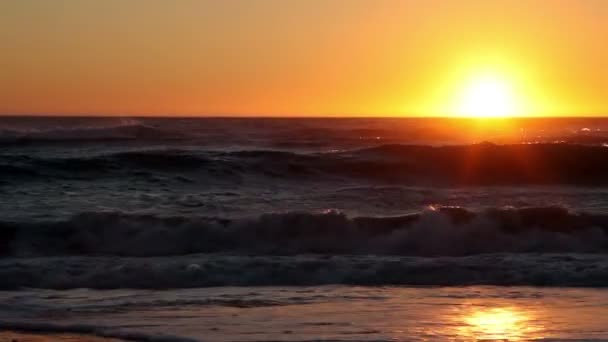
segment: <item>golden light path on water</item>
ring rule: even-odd
[[[44,291],[38,290],[0,291],[0,303],[18,303],[20,310],[0,310],[0,322],[11,322],[20,319],[59,326],[88,326],[119,327],[121,335],[128,329],[154,336],[162,334],[190,338],[197,341],[240,342],[280,341],[288,342],[309,341],[395,341],[421,342],[450,341],[461,342],[484,341],[606,341],[608,337],[608,289],[576,288],[510,287],[365,287],[333,285],[317,287],[222,287],[152,291],[130,290],[80,290]],[[23,298],[27,298],[29,306],[22,303]]]
[[[466,313],[462,317],[462,324],[458,330],[458,336],[465,338],[469,338],[474,340],[513,341],[520,341],[543,338],[542,333],[543,327],[534,324],[534,318],[532,314],[516,307],[496,307],[492,308],[474,309]]]

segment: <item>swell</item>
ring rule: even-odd
[[[475,212],[460,208],[435,208],[416,214],[393,217],[349,217],[338,212],[316,213],[297,212],[291,213],[264,214],[256,218],[244,219],[230,219],[199,217],[160,217],[152,215],[135,215],[116,212],[83,213],[64,221],[34,222],[0,222],[0,253],[5,257],[32,257],[78,255],[87,256],[163,256],[202,253],[224,253],[240,255],[289,255],[312,254],[351,255],[459,256],[492,253],[608,253],[608,215],[595,215],[572,212],[560,207],[509,208],[496,208]]]
[[[441,286],[494,285],[606,287],[608,283],[608,257],[604,255],[572,254],[489,254],[461,257],[352,256],[307,255],[303,256],[249,256],[211,255],[206,254],[172,257],[133,258],[115,257],[65,257],[22,259],[0,259],[0,289],[38,288],[55,289],[67,289],[82,288],[105,289],[131,288],[144,289],[188,288],[222,286],[310,286],[336,284],[359,285],[422,285]]]
[[[93,178],[133,176],[155,172],[172,172],[200,174],[217,178],[253,176],[274,179],[313,180],[317,181],[336,178],[346,178],[405,184],[430,184],[435,186],[470,185],[559,185],[608,186],[608,147],[561,144],[537,144],[509,145],[475,144],[477,145],[439,147],[404,145],[386,145],[367,149],[333,153],[313,153],[309,154],[277,151],[246,151],[228,152],[173,150],[158,150],[134,152],[122,152],[104,155],[63,158],[37,157],[22,155],[4,155],[0,157],[0,175],[9,179],[34,180],[60,178]]]
[[[489,143],[482,143],[465,146],[446,146],[440,147],[420,146],[386,145],[358,151],[357,156],[393,162],[398,169],[408,166],[406,173],[418,178],[453,184],[476,185],[547,184],[596,185],[607,185],[608,181],[604,176],[608,170],[608,148],[600,146],[589,146],[573,144],[531,144],[497,145]],[[397,173],[388,176],[399,180]]]
[[[13,146],[37,144],[50,144],[96,142],[136,140],[150,141],[151,140],[164,140],[183,139],[187,137],[184,133],[168,129],[162,129],[138,123],[130,122],[126,124],[95,127],[80,127],[47,129],[26,131],[6,129],[0,129],[0,146]]]
[[[0,174],[10,179],[33,180],[47,180],[55,178],[82,179],[98,179],[102,177],[120,177],[126,175],[137,175],[137,172],[156,171],[193,171],[205,167],[211,161],[202,156],[198,156],[175,150],[164,150],[162,151],[123,152],[104,155],[76,157],[49,157],[45,158],[22,155],[8,155],[0,157]]]
[[[218,152],[202,151],[189,151],[174,149],[131,151],[91,156],[71,157],[38,157],[26,155],[0,155],[0,176],[10,179],[26,181],[49,180],[54,178],[69,179],[89,179],[112,178],[128,176],[145,176],[155,172],[167,173],[193,173],[220,178],[239,176],[250,174],[271,177],[283,176],[287,177],[301,175],[307,172],[314,172],[315,162],[320,158],[287,152],[265,151]]]

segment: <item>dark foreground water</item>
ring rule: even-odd
[[[567,338],[572,339],[608,338],[603,326],[607,326],[608,236],[608,119],[451,120],[447,119],[216,119],[0,118],[0,312],[2,327],[46,331],[67,331],[116,336],[126,332],[139,341],[158,337],[157,333],[207,340],[243,341],[284,340],[434,340]],[[475,287],[489,285],[515,287]]]

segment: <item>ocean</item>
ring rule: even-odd
[[[251,118],[134,118],[2,117],[0,123],[0,330],[78,334],[141,341],[403,341],[546,340],[583,341],[608,339],[608,118],[447,119],[363,118],[359,119]]]

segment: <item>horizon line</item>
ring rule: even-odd
[[[21,117],[28,118],[106,118],[156,118],[171,119],[169,118],[184,119],[188,118],[195,119],[223,119],[221,118],[230,119],[466,119],[489,120],[526,119],[559,118],[578,119],[608,118],[608,113],[600,114],[565,114],[543,115],[520,115],[489,117],[484,117],[453,115],[402,115],[398,114],[394,115],[388,114],[377,115],[365,114],[337,114],[333,115],[329,114],[243,114],[194,114],[190,115],[186,114],[151,114],[149,113],[126,114],[83,113],[0,113],[0,118],[17,118]]]

